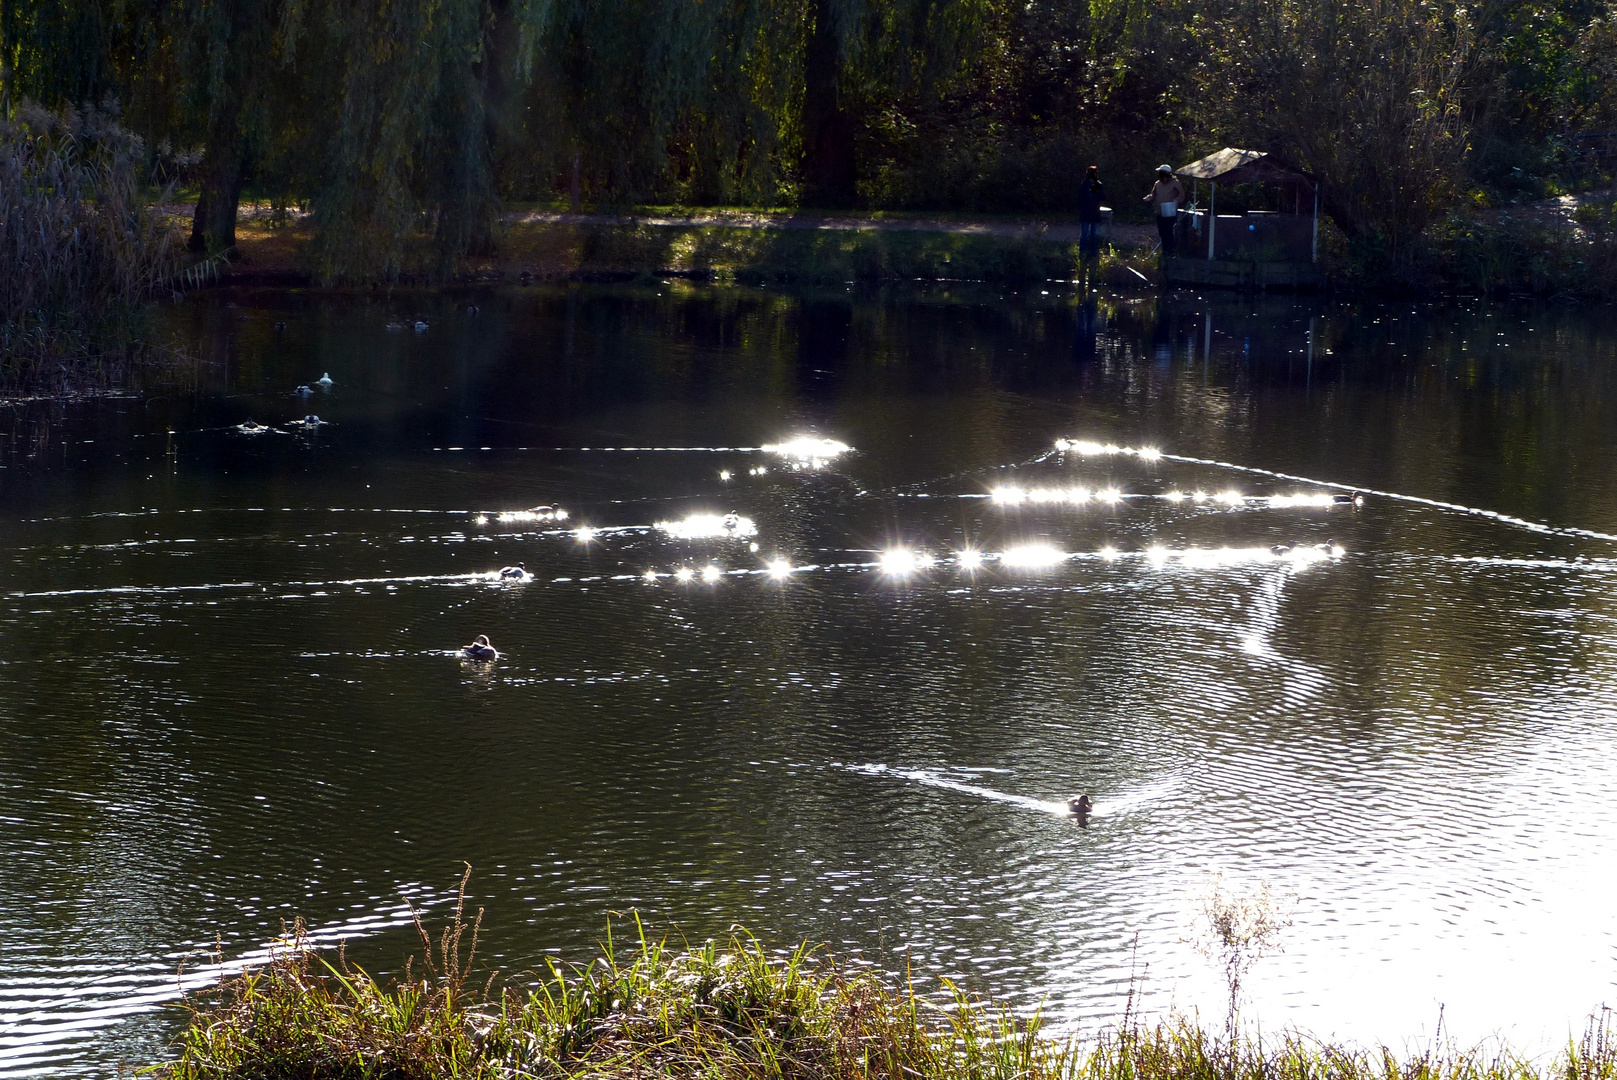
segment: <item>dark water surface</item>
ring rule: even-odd
[[[662,285],[381,300],[262,293],[183,308],[175,327],[207,357],[196,391],[0,415],[0,1072],[98,1075],[154,1060],[175,1029],[176,966],[220,936],[230,962],[264,948],[293,915],[385,970],[409,949],[401,894],[441,915],[464,859],[486,916],[484,959],[509,971],[588,955],[613,911],[698,940],[740,922],[775,946],[810,938],[898,971],[906,961],[1088,1028],[1118,1015],[1135,969],[1148,1007],[1222,1014],[1219,974],[1196,950],[1194,917],[1211,879],[1296,896],[1284,950],[1253,968],[1249,1012],[1264,1024],[1400,1045],[1444,1022],[1465,1040],[1499,1032],[1527,1048],[1551,1046],[1617,993],[1617,322],[1608,308],[1425,308],[1105,298],[1088,305],[1061,291],[778,292]],[[757,534],[680,538],[655,525],[734,510]],[[851,451],[811,463],[758,449],[803,434],[847,443]],[[462,664],[453,651],[484,632],[505,654],[487,671]],[[1053,801],[1087,789],[1099,806],[1086,825],[1056,813]],[[1162,450],[1154,456],[1052,448],[1059,437]],[[499,519],[540,503],[566,508],[566,521]],[[1373,490],[1360,507],[1331,502],[1332,483]],[[502,583],[488,573],[521,560],[534,580]],[[327,372],[335,385],[303,401],[292,389]],[[1038,501],[1074,486],[1120,497]]]

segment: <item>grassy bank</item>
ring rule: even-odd
[[[751,283],[828,283],[914,279],[947,279],[1019,282],[1074,279],[1082,272],[1076,245],[1033,238],[919,231],[782,229],[714,226],[630,225],[626,226],[534,225],[511,230],[506,259],[512,263],[542,267],[549,276],[617,276],[675,274]],[[1114,275],[1117,269],[1108,262],[1099,267],[1102,275]]]
[[[503,224],[495,254],[469,262],[464,277],[481,281],[566,280],[626,280],[673,276],[751,284],[826,284],[907,280],[969,280],[1017,284],[1088,277],[1093,284],[1122,288],[1155,287],[1159,278],[1149,244],[1130,231],[1086,268],[1073,241],[1026,234],[1024,222],[931,220],[913,229],[891,227],[893,217],[870,216],[870,228],[785,225],[758,214],[686,211],[691,220],[659,209],[654,220],[538,220],[520,213]],[[1617,297],[1617,211],[1610,197],[1584,200],[1574,212],[1456,215],[1428,228],[1413,251],[1394,261],[1386,251],[1357,249],[1327,229],[1322,255],[1332,291],[1350,295],[1563,295],[1607,299]],[[279,224],[248,214],[237,231],[242,258],[222,277],[225,282],[289,282],[309,279],[301,254],[309,235],[299,223]],[[406,264],[423,268],[405,275],[408,283],[431,284],[424,245]],[[983,231],[949,231],[949,226],[983,226]]]
[[[267,968],[233,979],[189,1003],[191,1022],[176,1044],[177,1059],[152,1071],[163,1080],[514,1078],[702,1077],[796,1080],[1342,1080],[1612,1080],[1617,1077],[1617,1047],[1604,1020],[1552,1063],[1536,1065],[1509,1055],[1439,1046],[1417,1054],[1332,1045],[1294,1036],[1258,1043],[1216,1036],[1188,1022],[1145,1025],[1129,1021],[1094,1039],[1050,1037],[1037,1018],[1019,1017],[949,986],[941,1002],[805,948],[777,957],[746,936],[681,951],[637,935],[628,949],[609,939],[587,967],[550,966],[535,989],[502,989],[471,979],[475,932],[458,919],[434,942],[422,931],[424,955],[397,980],[383,986],[340,956],[319,956],[294,940]]]
[[[591,223],[515,220],[503,224],[495,255],[472,260],[465,270],[468,279],[491,281],[550,280],[615,280],[675,276],[752,284],[780,283],[823,284],[904,280],[969,280],[1019,283],[1076,279],[1086,272],[1096,284],[1137,286],[1156,279],[1153,260],[1143,252],[1109,247],[1092,266],[1081,263],[1076,243],[1025,236],[900,229],[784,228],[755,224],[682,223],[676,219],[671,223]],[[307,274],[301,252],[309,236],[301,224],[280,224],[248,215],[237,228],[241,259],[223,276],[222,281],[291,281]],[[424,269],[408,275],[414,283],[430,283]],[[428,252],[422,247],[411,263],[424,268]]]

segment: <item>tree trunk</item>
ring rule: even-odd
[[[239,199],[243,183],[245,143],[239,124],[239,104],[221,105],[212,122],[204,154],[199,198],[188,248],[192,251],[214,255],[224,253],[229,257],[236,244],[235,231]]]
[[[836,24],[831,0],[812,0],[813,29],[805,52],[802,173],[804,184],[803,202],[810,206],[845,207],[853,205],[856,195],[853,122],[844,109],[840,97],[841,53],[841,29]]]
[[[204,253],[207,249],[206,233],[207,207],[206,186],[204,185],[199,193],[193,216],[192,232],[187,245],[187,250],[193,253]]]

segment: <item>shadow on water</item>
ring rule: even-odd
[[[1250,983],[1263,1021],[1384,1041],[1415,1035],[1443,1002],[1456,1031],[1554,1042],[1609,990],[1616,929],[1599,867],[1617,864],[1614,678],[1617,672],[1617,498],[1617,329],[1609,309],[1397,306],[1073,293],[1058,286],[764,289],[654,283],[457,294],[248,292],[195,300],[170,315],[203,358],[198,391],[0,412],[3,574],[0,704],[0,1072],[95,1073],[155,1056],[172,1025],[149,996],[185,950],[223,935],[228,959],[252,954],[291,917],[365,932],[350,951],[385,972],[412,944],[384,924],[401,891],[449,888],[465,859],[476,867],[492,964],[520,972],[549,955],[584,958],[610,910],[640,909],[654,926],[700,938],[740,921],[778,945],[811,938],[899,970],[906,961],[1072,1024],[1114,1018],[1126,1000],[1137,933],[1149,1008],[1222,1006],[1219,978],[1183,942],[1207,873],[1266,880],[1299,896],[1295,927]],[[818,460],[764,449],[801,433],[848,444]],[[1163,455],[1054,453],[1057,437],[1160,449]],[[452,651],[486,633],[503,657],[472,671]],[[1080,790],[1097,799],[1088,827],[1053,811]],[[994,501],[1004,485],[1060,497]],[[1505,999],[1489,991],[1502,977],[1534,990]],[[490,576],[521,561],[532,580]],[[1341,505],[1331,493],[1387,492]]]

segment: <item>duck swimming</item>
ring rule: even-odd
[[[1339,504],[1351,504],[1357,507],[1363,506],[1365,501],[1363,494],[1357,491],[1352,491],[1351,493],[1343,494],[1335,494],[1332,501]]]
[[[513,580],[517,580],[522,579],[528,576],[527,572],[525,568],[525,563],[520,562],[513,566],[507,566],[500,569],[499,573],[500,579]]]
[[[268,426],[260,424],[250,418],[236,428],[244,434],[257,434],[269,430]]]
[[[1076,796],[1070,797],[1065,801],[1068,813],[1081,817],[1087,816],[1093,810],[1093,802],[1090,796],[1086,793]]]
[[[486,635],[478,635],[472,643],[462,648],[461,653],[463,658],[478,662],[492,662],[498,659],[499,654],[490,642]]]
[[[734,530],[739,527],[741,520],[740,516],[736,511],[732,510],[725,515],[722,521],[722,526],[727,530]]]
[[[308,396],[312,395],[312,388],[307,384],[301,384],[295,389],[295,393],[301,396]]]
[[[1270,549],[1271,553],[1278,557],[1284,556],[1292,552],[1292,545],[1273,545]]]
[[[334,383],[328,373],[326,373],[314,384],[319,386],[323,389],[330,389]]]

